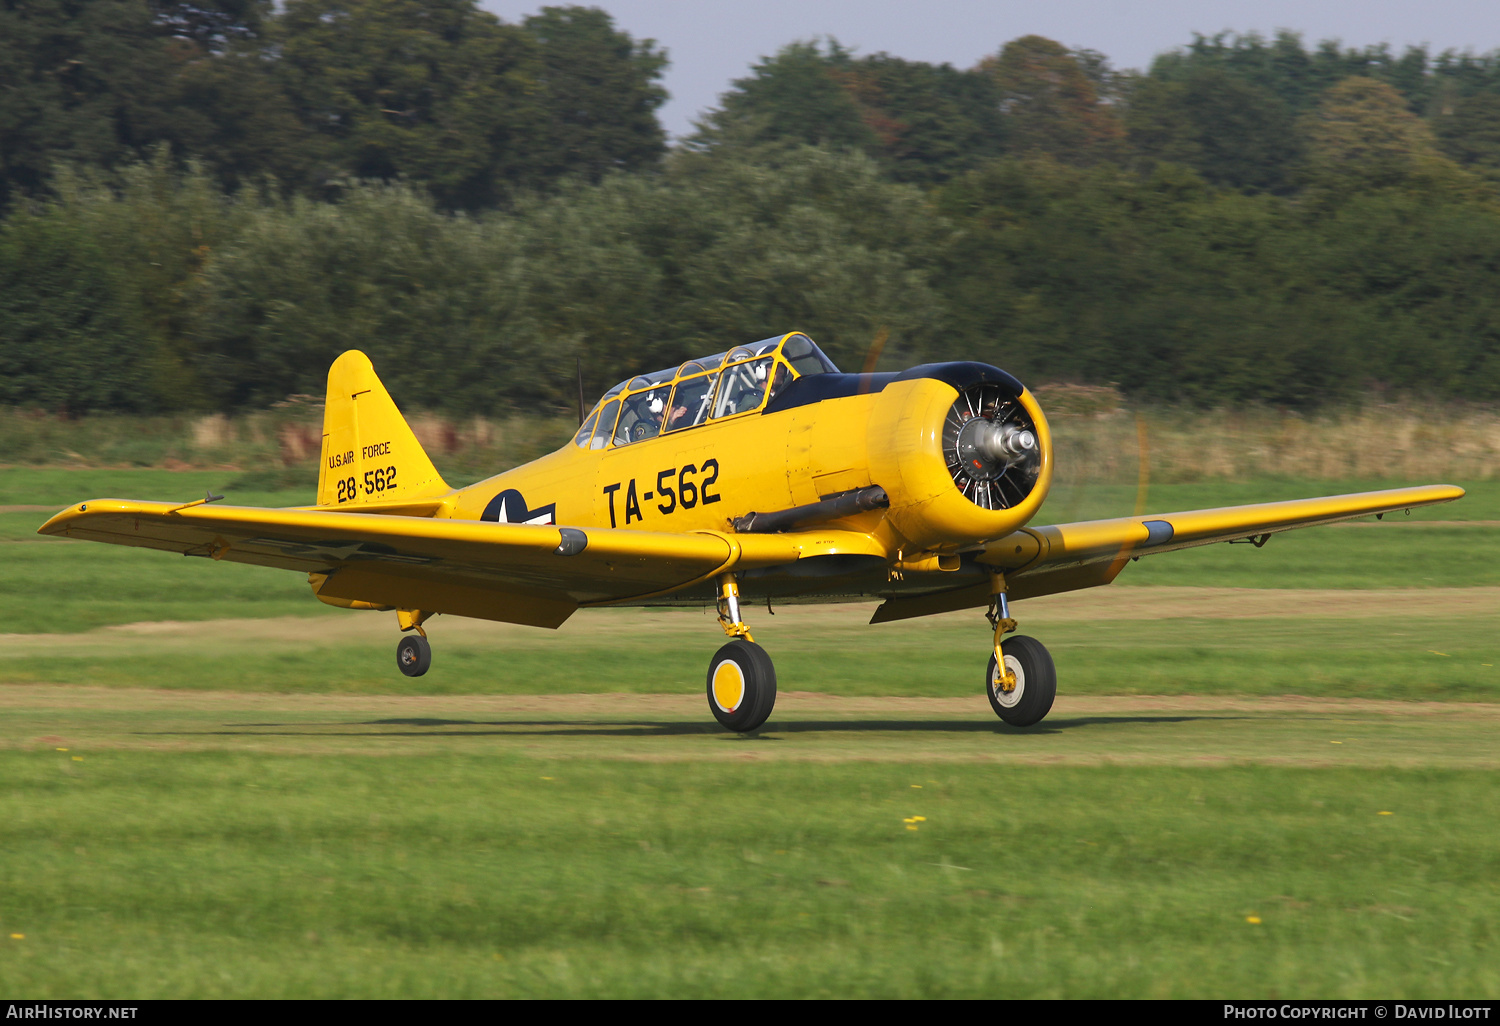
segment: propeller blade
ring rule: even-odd
[[[581,355],[577,359],[577,403],[578,423],[580,427],[584,423],[585,403],[583,375],[581,361]]]
[[[875,336],[867,353],[862,372],[866,374],[873,373],[888,339],[888,330],[882,326]]]

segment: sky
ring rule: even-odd
[[[1019,35],[1040,34],[1071,47],[1097,50],[1108,56],[1116,68],[1146,68],[1155,54],[1190,43],[1195,32],[1209,35],[1225,30],[1270,34],[1283,27],[1302,33],[1309,44],[1330,37],[1354,47],[1386,42],[1398,51],[1411,44],[1426,44],[1435,52],[1451,49],[1484,53],[1500,49],[1500,3],[1495,0],[1315,0],[923,0],[586,0],[577,2],[610,11],[617,26],[638,39],[651,38],[667,50],[671,62],[663,81],[671,97],[658,114],[668,131],[678,137],[691,133],[694,123],[751,65],[790,42],[831,36],[860,55],[884,51],[903,58],[968,68]],[[481,6],[510,23],[538,10],[543,3],[512,0],[479,0]]]

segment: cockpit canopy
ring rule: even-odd
[[[690,360],[679,366],[630,378],[607,391],[575,435],[574,443],[581,448],[617,447],[712,422],[758,411],[795,378],[839,371],[806,334],[793,333],[742,346],[708,357]]]

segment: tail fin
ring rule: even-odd
[[[417,504],[450,491],[373,369],[370,360],[360,351],[350,350],[338,357],[329,369],[317,505],[338,508],[360,507],[374,503],[384,507]],[[425,515],[431,515],[437,504],[430,503]]]

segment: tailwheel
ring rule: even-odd
[[[426,673],[430,667],[432,655],[430,643],[424,635],[414,634],[401,638],[397,647],[397,664],[402,673],[409,677],[417,677]]]
[[[707,676],[707,696],[710,710],[721,725],[735,732],[749,732],[761,726],[771,714],[776,699],[776,677],[772,660],[762,647],[751,641],[738,638],[721,647],[711,661]]]
[[[1056,673],[1053,661],[1046,648],[1034,638],[1016,635],[1004,639],[1002,646],[1005,667],[1011,679],[1003,680],[994,654],[990,657],[986,678],[986,689],[992,708],[1003,721],[1014,726],[1031,726],[1041,721],[1050,710],[1056,695]]]

